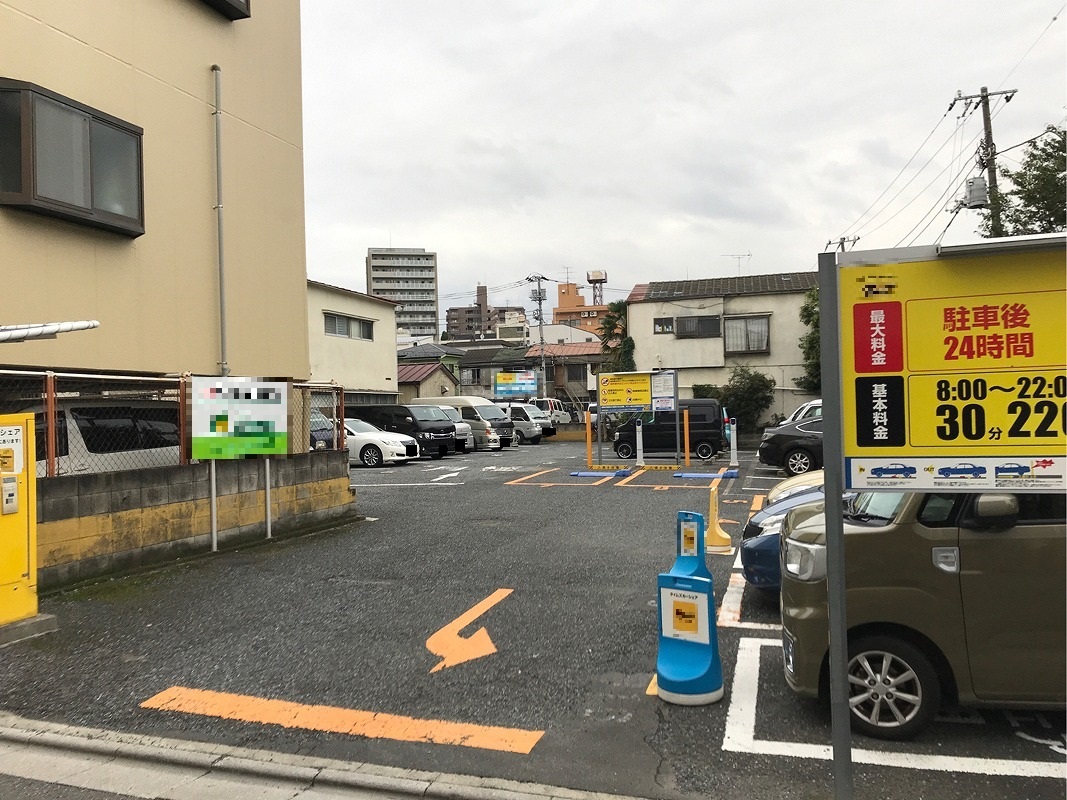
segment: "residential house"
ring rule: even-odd
[[[310,354],[311,379],[316,382],[331,382],[344,387],[345,402],[349,404],[395,402],[399,393],[398,372],[396,354],[396,302],[320,282],[307,280],[307,297],[308,338]]]
[[[459,365],[461,358],[467,353],[466,349],[447,344],[425,343],[411,347],[407,347],[396,352],[396,359],[399,365],[422,364],[441,364],[458,379],[460,369]]]
[[[793,379],[803,375],[803,360],[798,340],[807,330],[798,317],[806,293],[818,285],[815,271],[639,284],[628,297],[627,331],[634,341],[636,370],[676,369],[680,398],[691,398],[694,384],[722,385],[729,381],[732,366],[744,365],[775,379],[776,399],[766,415],[789,413],[797,405],[799,392]]]
[[[403,403],[422,396],[433,397],[457,394],[458,378],[442,364],[438,363],[411,363],[398,366],[398,381],[400,393],[399,402]]]
[[[581,342],[546,344],[544,350],[546,373],[546,392],[548,396],[576,403],[596,402],[596,376],[605,358],[600,341],[594,337],[595,342]],[[539,344],[530,347],[525,357],[531,368],[540,368],[541,348]]]

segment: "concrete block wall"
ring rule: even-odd
[[[211,519],[209,465],[204,464],[38,479],[37,516],[38,587],[46,589],[210,550]],[[347,451],[318,451],[271,460],[271,502],[272,536],[285,537],[335,521],[358,518],[354,494],[349,482]],[[266,531],[264,471],[261,460],[216,461],[216,502],[218,542],[223,546],[264,539]]]

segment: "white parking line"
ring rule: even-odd
[[[781,631],[781,625],[766,623],[740,622],[742,600],[745,586],[745,579],[740,573],[732,572],[730,576],[730,580],[717,616],[718,626],[754,630]]]
[[[744,637],[739,643],[722,747],[723,751],[824,760],[832,760],[832,746],[795,742],[755,739],[755,733],[761,653],[767,647],[781,648],[781,643],[775,640]],[[1019,776],[1063,779],[1065,774],[1063,761],[1050,762],[920,754],[916,753],[872,751],[853,747],[851,754],[854,763],[911,769],[999,776]]]

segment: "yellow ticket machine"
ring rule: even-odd
[[[36,533],[36,476],[33,414],[0,415],[0,644],[13,640],[13,629],[20,628],[24,632],[14,638],[35,634],[25,630],[25,622],[38,616]]]

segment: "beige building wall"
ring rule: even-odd
[[[212,64],[221,66],[226,306],[229,368],[233,375],[309,377],[304,226],[299,1],[254,2],[249,19],[230,21],[199,0],[6,0],[0,4],[0,76],[30,82],[143,128],[143,159],[145,234],[134,239],[0,206],[0,263],[18,294],[17,302],[5,302],[0,324],[97,319],[98,330],[61,335],[55,340],[0,345],[0,363],[65,368],[217,374],[220,357],[220,318],[216,225],[215,88]]]
[[[366,393],[397,393],[396,303],[357,292],[312,281],[307,281],[307,340],[310,345],[311,379],[317,382],[335,382],[345,388],[346,392],[356,391]],[[326,333],[325,314],[339,315],[349,319],[370,321],[373,328],[373,340]]]

